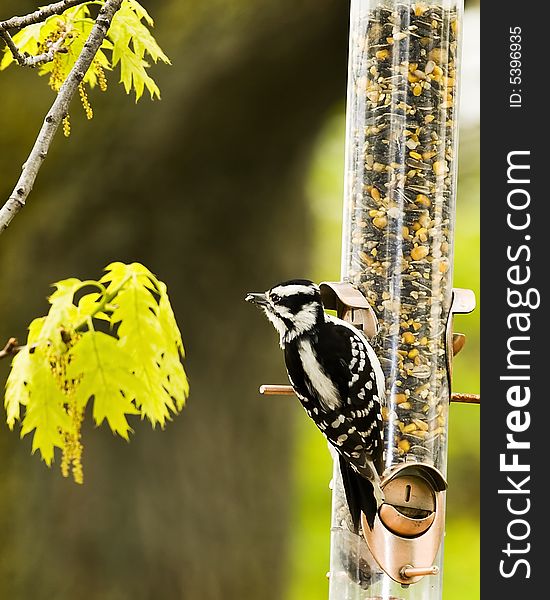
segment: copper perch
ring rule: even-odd
[[[478,394],[454,393],[451,396],[451,402],[457,402],[469,404],[480,404],[480,395]]]
[[[259,390],[260,394],[269,396],[276,395],[282,395],[287,396],[294,395],[294,389],[289,385],[272,385],[268,384],[266,385],[262,385]],[[451,401],[454,402],[470,404],[480,404],[480,396],[476,394],[455,393],[451,395]]]
[[[294,395],[294,389],[289,385],[262,385],[259,389],[260,395],[288,395],[286,396]]]
[[[439,574],[439,569],[437,565],[426,567],[413,567],[410,565],[405,565],[401,570],[401,576],[404,578],[411,578],[424,576],[429,575],[435,575]]]

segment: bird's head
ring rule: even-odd
[[[281,348],[288,342],[312,330],[315,326],[324,321],[324,314],[319,287],[310,280],[296,279],[277,284],[264,293],[248,293],[245,300],[254,303],[264,310],[266,315],[280,335]]]

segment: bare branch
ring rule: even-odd
[[[10,50],[15,59],[20,64],[25,61],[25,57],[20,53],[11,36],[7,31],[0,30],[0,37],[3,38],[6,44]]]
[[[100,11],[82,51],[61,88],[45,119],[34,145],[27,160],[23,166],[21,175],[12,193],[0,211],[0,234],[3,233],[17,213],[25,206],[26,200],[33,186],[40,168],[47,155],[51,143],[60,124],[67,113],[72,98],[93,60],[107,33],[114,15],[121,6],[122,0],[107,0]]]
[[[17,339],[12,337],[8,341],[5,346],[0,352],[0,359],[2,359],[11,356],[15,356],[20,349]]]
[[[53,60],[56,53],[61,52],[67,52],[63,45],[67,35],[66,33],[62,34],[57,41],[50,44],[49,50],[41,54],[33,56],[22,54],[14,43],[13,39],[9,33],[0,29],[0,35],[5,41],[13,56],[20,66],[33,67]]]
[[[60,14],[69,8],[73,6],[85,3],[90,0],[63,0],[38,9],[34,12],[21,17],[15,16],[4,21],[0,21],[0,30],[19,29],[45,20],[49,17],[56,14]]]

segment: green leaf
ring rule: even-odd
[[[113,263],[107,268],[108,272],[101,281],[110,281],[107,293],[122,286],[114,301],[115,307],[111,318],[113,323],[120,323],[117,333],[123,346],[133,358],[135,365],[135,372],[143,382],[144,388],[136,398],[136,402],[144,416],[148,418],[154,427],[158,422],[163,427],[171,412],[176,412],[182,408],[188,393],[187,379],[180,360],[179,351],[183,352],[183,345],[166,292],[166,287],[145,267],[137,263],[126,265],[119,263]]]
[[[104,295],[96,292],[95,292],[84,295],[79,301],[77,309],[78,315],[77,320],[79,324],[84,322],[89,318],[99,319],[110,322],[110,316],[101,310],[102,302]]]
[[[52,463],[55,447],[63,448],[64,444],[62,432],[72,431],[72,423],[64,407],[66,397],[61,390],[50,368],[49,360],[43,348],[37,348],[29,356],[25,366],[26,373],[24,377],[27,384],[28,394],[25,416],[23,420],[21,432],[21,438],[34,431],[32,451],[40,450],[42,458],[48,466]]]
[[[147,15],[147,23],[152,26],[152,21],[143,8],[136,2],[131,2],[126,0],[122,5],[120,10],[114,16],[108,35],[114,44],[113,64],[117,64],[119,53],[132,44],[135,53],[139,58],[143,58],[146,51],[153,59],[155,63],[159,60],[170,65],[170,60],[162,50],[150,32],[146,25],[141,22],[142,18]],[[135,9],[136,6],[140,8]]]
[[[113,432],[128,440],[128,432],[132,431],[125,416],[139,413],[132,401],[141,391],[141,382],[132,372],[132,363],[128,354],[114,337],[98,331],[87,331],[70,351],[70,361],[67,371],[68,378],[79,381],[74,392],[78,408],[84,408],[91,397],[94,397],[93,417],[96,424],[101,425],[105,418]]]
[[[176,404],[177,411],[181,411],[184,408],[186,400],[189,394],[189,385],[187,377],[178,354],[174,352],[167,352],[161,359],[160,367],[164,375],[164,379],[163,384],[170,395],[174,400]]]
[[[185,354],[181,335],[168,297],[166,285],[162,282],[158,282],[158,289],[160,293],[159,308],[159,317],[165,338],[165,350],[162,357],[161,366],[166,375],[166,380],[164,384],[170,394],[174,398],[178,410],[182,410],[189,393],[189,384],[182,364],[181,359]]]
[[[139,4],[136,0],[127,0],[127,3],[132,10],[137,14],[138,18],[146,21],[148,25],[152,27],[154,25],[154,21],[144,7]]]
[[[39,75],[49,74],[55,69],[60,79],[60,83],[65,80],[81,52],[88,37],[94,25],[95,21],[89,17],[89,11],[86,5],[81,5],[65,11],[62,15],[50,17],[45,23],[41,32],[42,39],[45,39],[50,32],[45,30],[49,26],[52,32],[57,29],[60,22],[65,31],[70,32],[71,37],[66,39],[64,46],[65,52],[56,54],[55,61],[44,63],[39,66]],[[85,73],[84,82],[89,83],[91,68]]]
[[[49,341],[57,352],[65,352],[66,346],[61,337],[61,330],[65,328],[71,329],[71,324],[74,324],[78,317],[78,310],[73,301],[75,293],[83,286],[83,282],[75,278],[71,278],[53,284],[56,290],[48,299],[51,305],[50,309],[42,325],[37,341]]]
[[[159,306],[161,323],[166,337],[177,349],[181,353],[182,357],[185,356],[184,348],[182,338],[169,299],[167,291],[167,287],[163,282],[157,281],[157,288],[160,294]]]
[[[46,317],[40,317],[33,320],[30,324],[28,329],[29,331],[27,343],[30,346],[39,341],[46,319]]]
[[[136,373],[143,382],[143,388],[138,395],[136,400],[144,416],[148,417],[153,426],[158,422],[162,427],[169,416],[169,409],[175,412],[175,407],[171,397],[163,386],[164,382],[163,373],[158,363],[162,355],[164,336],[158,317],[158,307],[154,298],[147,286],[139,276],[133,276],[117,296],[116,301],[117,306],[112,315],[112,322],[120,322],[118,333],[121,344],[134,359]]]
[[[158,280],[144,265],[137,263],[126,264],[121,262],[113,262],[106,267],[104,276],[100,280],[101,283],[108,283],[107,293],[109,294],[114,291],[118,292],[120,288],[133,278],[137,278],[141,282],[152,290],[156,290]]]
[[[150,66],[146,59],[146,54],[155,62],[172,63],[156,41],[149,28],[153,26],[153,20],[145,8],[135,0],[124,0],[120,8],[114,15],[108,33],[94,59],[93,63],[84,75],[83,82],[93,88],[98,84],[97,65],[108,71],[120,63],[121,73],[120,81],[124,86],[127,93],[135,92],[137,102],[147,88],[152,100],[160,97],[160,90],[147,71]],[[39,75],[50,75],[49,83],[54,90],[58,90],[70,72],[82,50],[95,22],[90,16],[89,4],[103,4],[103,2],[91,1],[69,9],[59,15],[54,15],[42,23],[35,24],[22,29],[13,38],[19,50],[30,55],[37,55],[46,48],[46,44],[58,40],[62,34],[66,36],[63,42],[63,53],[57,53],[54,60],[38,66]],[[0,71],[15,62],[10,50],[6,46],[0,64]]]
[[[66,476],[71,468],[75,481],[82,482],[80,430],[87,403],[93,399],[93,419],[98,426],[107,421],[113,432],[128,440],[131,431],[127,417],[133,413],[163,427],[172,414],[182,410],[189,392],[189,385],[181,360],[184,354],[183,343],[168,296],[166,285],[145,267],[137,262],[129,265],[118,262],[108,266],[100,282],[73,278],[57,282],[49,299],[50,309],[47,315],[33,320],[30,325],[27,343],[13,359],[11,371],[6,384],[5,403],[7,425],[13,429],[17,420],[22,419],[21,437],[33,432],[32,451],[40,450],[43,460],[50,466],[56,446],[63,450],[62,471]],[[94,319],[107,320],[107,333],[94,330]],[[100,290],[82,294],[89,287]],[[80,298],[75,306],[75,294]]]
[[[6,385],[6,389],[4,405],[7,413],[7,424],[12,431],[16,420],[20,420],[20,407],[28,404],[29,396],[29,391],[27,383],[31,376],[31,370],[29,348],[25,345],[12,360],[11,369]]]
[[[152,99],[156,98],[160,100],[160,90],[152,78],[147,74],[146,69],[149,65],[144,59],[139,57],[127,47],[120,55],[121,77],[120,81],[124,86],[126,93],[129,94],[133,88],[135,91],[136,103],[141,97],[146,86]]]
[[[152,20],[143,8],[136,2],[125,0],[120,9],[114,16],[108,34],[109,39],[113,44],[112,65],[116,66],[120,61],[121,71],[121,80],[128,94],[134,88],[137,102],[147,87],[152,99],[160,97],[160,89],[146,71],[149,65],[144,58],[146,51],[156,63],[159,60],[170,65],[170,60],[161,49],[145,24],[140,21],[144,18],[148,24],[152,26]]]

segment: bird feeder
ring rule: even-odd
[[[459,0],[406,1],[377,0],[351,0],[346,149],[346,160],[342,280],[363,295],[378,324],[373,343],[386,377],[385,436],[385,470],[382,481],[385,498],[371,530],[365,520],[360,534],[353,534],[338,466],[335,460],[329,596],[331,600],[390,600],[411,598],[425,600],[440,599],[445,513],[448,414],[452,355],[464,341],[452,332],[452,312],[469,312],[476,304],[470,291],[452,289],[452,275],[456,185],[460,33],[463,3]]]
[[[464,336],[453,332],[453,314],[472,312],[476,300],[471,290],[453,289],[452,278],[456,186],[460,37],[463,0],[351,0],[342,282],[320,284],[324,308],[333,310],[368,336],[380,360],[386,381],[384,417],[385,467],[381,483],[385,498],[371,529],[363,516],[361,531],[354,532],[334,449],[333,498],[329,600],[440,600],[442,593],[443,540],[445,517],[448,418],[450,401],[477,402],[478,396],[451,393],[452,357],[464,346]],[[292,394],[292,387],[265,385],[259,390],[265,394]]]

